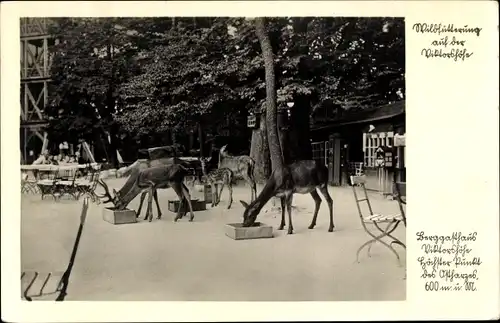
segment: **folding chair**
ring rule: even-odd
[[[27,172],[22,172],[21,175],[21,193],[27,193],[34,194],[38,192],[39,190],[37,184],[36,178],[32,176],[30,177],[29,173]]]
[[[363,248],[368,247],[368,256],[370,257],[371,246],[376,242],[379,242],[393,252],[397,259],[399,265],[401,265],[399,255],[392,246],[393,243],[400,245],[406,249],[406,246],[399,239],[395,238],[392,234],[404,219],[404,218],[401,214],[391,215],[374,214],[372,208],[365,185],[366,181],[366,176],[350,176],[352,188],[361,222],[364,229],[372,238],[359,247],[356,256],[357,261],[359,264],[359,254]],[[360,202],[363,202],[366,201],[370,215],[364,216],[360,206]],[[364,194],[364,198],[358,198],[358,194],[356,190],[357,185],[361,187]],[[366,224],[373,224],[377,230],[370,230]],[[386,237],[391,239],[390,243],[381,240]],[[387,224],[385,228],[381,228],[382,224]]]
[[[82,195],[86,195],[90,197],[93,203],[99,204],[100,203],[99,199],[95,193],[95,190],[97,186],[100,174],[101,166],[102,165],[98,165],[93,167],[89,166],[87,169],[87,173],[85,177],[76,179],[75,184],[78,192],[77,195],[77,200]]]
[[[43,200],[46,194],[47,195],[51,195],[55,198],[53,199],[56,200],[56,196],[55,194],[56,190],[57,176],[57,172],[51,171],[52,172],[47,172],[47,178],[37,180],[37,185],[41,193],[41,199]]]
[[[58,193],[59,197],[60,198],[66,194],[71,195],[76,201],[78,198],[78,188],[75,184],[76,177],[77,173],[75,169],[64,169],[60,170],[56,179],[55,188],[55,193]]]
[[[405,227],[406,227],[406,214],[405,210],[406,202],[406,183],[404,182],[394,182],[394,196],[396,199],[398,203]],[[401,188],[404,188],[404,193],[402,193],[403,189]]]

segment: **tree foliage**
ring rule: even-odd
[[[51,31],[60,42],[52,50],[55,55],[52,66],[53,86],[50,91],[51,99],[47,114],[52,118],[49,132],[52,137],[86,138],[93,141],[109,132],[117,143],[122,142],[116,138],[132,138],[147,137],[172,131],[180,133],[195,131],[200,123],[206,132],[249,136],[245,118],[249,111],[258,111],[266,99],[264,64],[259,43],[252,20],[239,17],[203,17],[145,18],[91,18],[85,19],[61,18]],[[399,100],[404,92],[404,20],[394,18],[367,18],[279,17],[267,19],[267,29],[273,52],[278,107],[284,107],[287,101],[301,102],[291,109],[297,111],[297,120],[305,120],[319,109],[332,109],[336,105],[346,109],[360,109]]]

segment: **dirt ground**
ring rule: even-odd
[[[137,301],[343,301],[405,300],[406,291],[405,269],[406,255],[402,247],[394,246],[401,256],[402,266],[398,266],[395,256],[381,244],[374,245],[369,258],[365,249],[360,255],[360,263],[356,262],[356,249],[370,238],[362,229],[351,188],[329,188],[334,201],[335,232],[328,233],[328,207],[324,201],[321,206],[316,228],[308,230],[315,204],[309,195],[295,195],[293,217],[294,235],[286,235],[286,229],[279,232],[280,214],[270,211],[261,213],[257,220],[274,227],[274,238],[236,241],[224,235],[225,223],[241,222],[243,211],[240,199],[249,200],[250,190],[247,186],[234,187],[232,208],[227,210],[227,189],[223,194],[221,203],[218,207],[195,213],[195,220],[191,223],[185,218],[174,224],[174,213],[168,211],[167,200],[176,197],[172,190],[159,190],[159,197],[163,218],[156,221],[156,207],[153,208],[155,217],[151,223],[142,220],[134,224],[113,225],[102,220],[103,204],[90,204],[86,221],[70,281],[66,300]],[[61,272],[66,269],[78,227],[82,201],[62,200],[56,202],[50,197],[41,200],[39,195],[22,194],[21,268],[26,272]],[[371,199],[375,212],[386,214],[398,213],[398,204],[373,193]],[[124,179],[107,179],[108,186],[119,188]],[[404,225],[395,230],[395,236],[405,242]],[[137,197],[129,207],[136,210],[140,201]],[[194,198],[201,194],[190,188]]]

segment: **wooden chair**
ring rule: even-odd
[[[405,209],[406,203],[406,182],[394,182],[394,196],[398,203],[405,227],[406,227],[406,213]]]
[[[77,188],[77,200],[81,195],[85,195],[89,196],[92,202],[99,204],[99,199],[95,193],[95,190],[97,186],[101,170],[101,164],[93,167],[89,166],[86,176],[78,179],[74,182]]]
[[[56,177],[55,190],[55,194],[58,194],[59,198],[67,194],[71,196],[76,200],[78,199],[78,188],[75,182],[77,173],[75,169],[63,169],[58,172],[58,176]]]
[[[367,232],[371,239],[363,244],[359,247],[356,256],[357,263],[359,260],[359,254],[363,248],[368,247],[368,256],[370,256],[371,247],[375,242],[379,242],[390,250],[396,257],[399,265],[401,265],[399,255],[392,246],[393,243],[400,245],[406,249],[406,246],[398,239],[393,236],[391,232],[394,232],[401,222],[405,221],[405,217],[400,214],[390,215],[374,214],[365,185],[366,181],[366,176],[351,176],[350,178],[355,199],[359,215],[363,229]],[[370,215],[364,216],[359,202],[366,202]],[[364,197],[358,198],[357,187],[361,187]],[[385,242],[382,238],[390,238],[390,243]],[[375,228],[368,228],[371,223]],[[385,228],[382,228],[383,224],[386,224]]]
[[[39,190],[37,185],[37,181],[35,177],[30,175],[28,172],[22,172],[21,175],[21,193],[27,193],[34,194],[38,193]]]
[[[41,193],[41,199],[43,200],[46,195],[52,195],[56,200],[56,195],[55,195],[57,188],[56,184],[57,182],[57,172],[53,171],[49,172],[46,172],[46,178],[37,180],[37,185]]]

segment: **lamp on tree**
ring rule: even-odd
[[[287,102],[288,109],[287,110],[288,117],[292,116],[291,115],[290,109],[294,106],[294,102]]]

